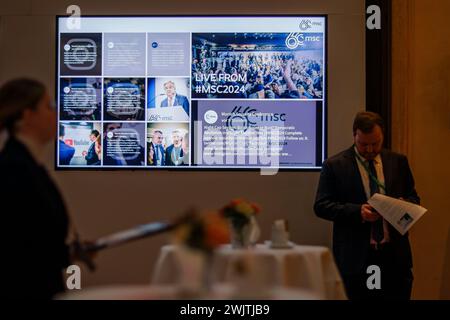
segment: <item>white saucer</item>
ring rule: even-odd
[[[272,243],[273,242],[269,240],[265,242],[270,248],[275,249],[290,249],[294,247],[294,245],[293,243],[289,241],[290,242],[278,244]]]

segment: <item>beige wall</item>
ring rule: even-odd
[[[364,0],[287,0],[280,2],[261,0],[256,4],[250,1],[194,1],[174,0],[165,2],[141,1],[106,1],[17,0],[0,2],[0,83],[10,78],[25,75],[42,79],[50,88],[54,88],[55,70],[55,14],[65,14],[66,6],[73,3],[80,5],[83,14],[121,14],[192,13],[329,13],[329,153],[333,154],[351,144],[351,124],[354,113],[363,108],[365,99],[364,52]],[[242,172],[168,172],[121,171],[117,172],[53,172],[64,194],[73,219],[84,237],[93,238],[140,223],[174,217],[191,204],[203,208],[218,208],[233,197],[242,196],[258,202],[264,207],[260,220],[263,231],[262,238],[267,240],[270,235],[270,224],[275,219],[283,217],[289,219],[293,241],[303,244],[330,245],[331,237],[331,225],[315,218],[312,208],[319,173],[281,173],[275,176],[265,177],[256,173]],[[83,285],[93,285],[113,283],[138,283],[148,281],[160,246],[167,242],[165,235],[104,252],[98,258],[98,271],[83,278]],[[49,155],[49,167],[52,162]]]
[[[408,155],[416,180],[417,188],[422,200],[422,204],[429,209],[429,213],[414,227],[411,233],[415,266],[414,270],[415,274],[414,297],[418,299],[427,299],[450,298],[450,284],[444,281],[450,281],[450,194],[450,168],[447,163],[450,156],[450,30],[448,15],[450,11],[450,0],[393,0],[394,13],[393,34],[393,134],[394,148]]]

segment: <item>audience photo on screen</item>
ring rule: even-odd
[[[285,43],[287,34],[215,34],[193,34],[192,87],[192,98],[222,98],[275,99],[322,99],[324,67],[323,62],[323,47],[314,48],[287,50]],[[225,92],[196,91],[201,88],[207,88],[222,86],[228,87]],[[278,88],[274,92],[272,84],[277,83]],[[229,90],[235,87],[239,90]]]

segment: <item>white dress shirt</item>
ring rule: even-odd
[[[367,199],[368,201],[371,197],[370,190],[370,178],[368,173],[364,166],[361,162],[356,159],[364,188]],[[385,185],[385,183],[382,160],[380,153],[374,159],[374,165],[376,172],[378,181],[383,185]],[[389,242],[389,232],[387,222],[383,219],[384,238],[382,243]],[[354,147],[356,155],[356,157],[360,157],[368,167],[368,160],[361,156],[356,147]],[[383,188],[379,188],[379,194],[385,194],[385,190]],[[376,244],[372,237],[371,239],[371,244]]]

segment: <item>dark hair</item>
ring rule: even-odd
[[[8,132],[12,133],[17,122],[17,121],[21,119],[23,112],[27,109],[35,110],[39,102],[43,97],[46,91],[45,85],[36,80],[25,78],[21,78],[7,81],[0,89],[0,129],[5,128]]]
[[[93,136],[97,137],[101,134],[100,133],[99,131],[94,129],[94,130],[91,131],[91,135],[95,135]]]
[[[372,112],[358,112],[354,120],[353,125],[353,135],[356,135],[357,130],[359,130],[366,134],[371,133],[376,125],[378,125],[384,133],[384,124],[383,120],[379,114]]]

